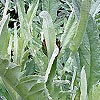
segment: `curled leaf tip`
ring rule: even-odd
[[[42,12],[41,11],[39,15],[41,18],[45,18],[49,13],[47,11],[43,11]]]

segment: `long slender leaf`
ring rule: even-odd
[[[32,20],[35,15],[38,8],[39,0],[34,0],[36,1],[33,1],[29,8],[27,14],[28,20],[30,27],[32,24]]]
[[[59,55],[59,57],[63,56],[61,55],[64,54],[66,47],[67,49],[74,36],[77,30],[77,26],[78,26],[77,22],[75,21],[72,25],[69,31],[68,32],[68,33],[64,39],[62,43],[62,47]]]
[[[20,22],[21,30],[21,34],[24,36],[26,44],[29,42],[27,41],[30,41],[32,37],[31,36],[31,35],[28,23],[26,17],[27,16],[25,12],[24,3],[24,1],[22,0],[17,0],[18,14]]]
[[[61,37],[61,42],[63,42],[70,29],[72,25],[75,20],[75,18],[74,11],[72,11],[65,26],[64,28],[64,32],[62,36]]]
[[[90,10],[91,4],[91,0],[82,0],[80,12],[80,21],[78,26],[77,33],[74,38],[73,43],[72,47],[71,45],[72,52],[72,56],[75,54],[81,43],[85,32],[86,31],[86,27],[87,23]]]
[[[56,56],[57,56],[59,52],[59,48],[56,46],[54,51],[49,62],[47,70],[46,69],[45,82],[49,81],[48,80],[48,79],[52,66]]]
[[[83,66],[81,73],[81,85],[80,89],[81,91],[80,100],[87,100],[87,82],[86,75],[84,67]]]
[[[11,33],[10,38],[8,48],[8,54],[11,61],[11,52],[13,39],[13,35]]]
[[[8,26],[7,27],[8,23],[9,16],[7,15],[1,20],[0,25],[1,23],[0,30],[0,52],[4,58],[7,54],[7,51],[9,39]]]
[[[50,14],[46,11],[42,11],[40,14],[40,17],[43,18],[43,24],[42,29],[43,27],[43,33],[45,38],[47,49],[48,55],[48,59],[49,61],[51,57],[54,50],[54,48],[56,44],[56,34],[53,24]]]
[[[18,50],[18,40],[17,31],[17,27],[15,22],[14,24],[14,62],[17,63]]]

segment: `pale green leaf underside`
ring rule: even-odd
[[[80,92],[81,90],[80,100],[88,100],[86,99],[87,97],[87,82],[85,70],[84,67],[85,67],[84,65],[81,71],[81,81]]]
[[[40,17],[43,18],[43,22],[42,29],[43,27],[42,31],[44,35],[46,43],[48,55],[48,59],[49,61],[54,50],[54,48],[56,44],[56,35],[55,31],[52,20],[50,15],[47,11],[43,11],[40,13]]]

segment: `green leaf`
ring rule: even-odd
[[[96,83],[100,78],[100,71],[99,73],[100,69],[100,65],[99,67],[100,60],[100,56],[98,56],[100,53],[100,44],[99,46],[100,42],[99,37],[99,32],[97,28],[97,26],[95,22],[91,16],[90,15],[89,20],[87,26],[86,33],[83,39],[82,45],[81,43],[79,50],[80,62],[81,67],[82,66],[85,66],[86,73],[88,86],[88,93],[92,95],[92,92],[93,91],[91,91],[94,84],[96,84]],[[91,99],[89,100],[92,100],[92,96],[91,95]]]
[[[59,48],[56,46],[55,49],[52,55],[48,65],[48,67],[46,71],[46,74],[45,74],[45,82],[47,82],[48,81],[48,78],[51,78],[49,77],[49,74],[53,75],[51,73],[54,72],[54,70],[51,70],[53,66],[52,66],[57,55],[58,55],[59,52]],[[50,79],[50,82],[53,77]],[[51,73],[50,72],[51,72]]]
[[[97,1],[92,4],[90,12],[91,16],[95,17],[95,14],[99,12],[100,8],[100,0],[95,0]]]
[[[22,73],[20,72],[20,66],[16,65],[16,64],[11,64],[8,66],[11,67],[11,68],[9,68],[6,71],[5,75],[4,75],[4,80],[6,80],[8,84],[8,83],[11,84],[12,86],[16,86],[18,83],[20,77],[21,77]],[[13,68],[12,68],[13,67]]]
[[[11,98],[11,99],[12,100],[17,100],[16,95],[18,95],[16,91],[5,81],[2,79],[3,81],[3,83],[5,87]],[[9,97],[8,95],[7,98]],[[9,100],[10,100],[10,99],[6,99]]]
[[[34,59],[32,59],[32,60],[27,62],[26,65],[26,69],[25,67],[26,70],[25,75],[30,75],[35,74],[35,73],[37,66],[35,63]]]
[[[20,23],[21,33],[22,36],[23,34],[25,41],[27,45],[28,41],[30,41],[32,37],[31,36],[31,35],[28,23],[26,17],[27,19],[26,15],[27,16],[25,12],[25,10],[24,5],[25,7],[24,2],[23,0],[17,0],[18,14],[19,19]]]
[[[82,69],[82,65],[83,67],[84,65],[86,70],[87,82],[90,76],[90,59],[91,55],[90,52],[91,54],[90,50],[90,46],[89,39],[87,34],[85,34],[83,38],[82,44],[80,46],[78,50],[79,52],[80,65]]]
[[[56,46],[54,51],[48,64],[48,68],[47,68],[45,76],[45,80],[47,87],[48,91],[50,94],[50,96],[53,96],[54,99],[55,97],[54,92],[55,94],[54,89],[54,85],[53,81],[55,74],[56,70],[57,56],[59,52],[59,48]],[[57,99],[55,99],[55,100],[56,100]]]
[[[0,52],[4,58],[7,54],[7,51],[9,39],[8,26],[7,27],[8,23],[9,15],[5,15],[7,16],[4,16],[0,23]]]
[[[30,76],[26,77],[23,79],[21,79],[21,80],[16,87],[19,91],[20,93],[20,95],[25,96],[25,99],[26,97],[28,94],[28,93],[33,86],[37,84],[37,80],[33,78],[35,77],[34,76],[32,77],[33,76],[28,77]],[[38,78],[37,77],[37,79],[38,79]],[[34,90],[33,89],[33,91],[34,91]]]
[[[11,33],[10,35],[9,43],[8,48],[8,53],[10,61],[11,59],[11,55],[12,57],[11,53],[13,40],[13,35]]]
[[[25,52],[24,51],[22,55],[21,58],[22,56],[20,64],[21,65],[21,69],[23,72],[27,59],[28,61],[29,51],[27,49]]]
[[[32,20],[33,18],[36,14],[36,12],[38,8],[39,0],[33,0],[33,1],[29,7],[28,11],[27,12],[27,20],[30,26],[32,25]]]
[[[14,62],[17,63],[18,50],[18,42],[17,29],[17,23],[14,23]]]
[[[34,65],[36,71],[41,73],[41,75],[45,75],[45,72],[47,68],[48,64],[48,59],[46,55],[42,52],[42,50],[38,51],[35,55],[33,59],[34,59],[35,65],[34,63],[35,67]]]
[[[36,93],[40,92],[42,93],[44,89],[44,77],[39,75],[31,75],[23,77],[23,75],[22,77],[23,72],[21,72],[20,68],[21,67],[13,63],[9,63],[7,59],[0,59],[0,75],[6,83],[10,85],[20,96],[26,100],[28,99],[26,98],[29,98],[30,95],[34,95],[34,96],[31,96],[33,97],[28,100],[34,100],[34,97],[36,94]]]
[[[59,55],[60,59],[61,57],[64,53],[66,48],[68,48],[69,44],[72,40],[77,30],[77,26],[78,26],[77,22],[75,20],[74,12],[71,13],[66,25],[65,26],[64,32],[61,38],[62,45],[61,43],[62,47]]]
[[[30,75],[22,77],[20,79],[21,84],[23,82],[34,81],[38,81],[36,80],[40,81],[44,81],[44,77],[40,75]]]
[[[100,83],[99,83],[95,85],[94,85],[92,89],[91,90],[90,94],[89,95],[89,100],[95,100],[95,99],[99,100],[100,98]],[[92,93],[91,94],[91,92],[92,92]]]
[[[80,18],[80,2],[81,4],[80,0],[72,0],[74,11],[75,9],[75,12],[77,20],[81,19]]]
[[[92,17],[90,16],[87,27],[87,31],[86,32],[88,35],[90,46],[90,58],[91,56],[90,61],[90,72],[89,83],[88,84],[90,90],[92,86],[92,85],[96,83],[100,78],[100,55],[99,57],[100,53],[100,43],[99,36],[99,32],[97,28],[96,24]]]
[[[44,89],[44,83],[43,82],[39,83],[37,82],[38,83],[34,85],[30,90],[28,95],[38,92]]]
[[[84,34],[86,30],[86,27],[87,23],[90,10],[91,4],[91,0],[82,0],[80,11],[80,21],[78,26],[77,33],[74,38],[73,41],[73,43],[71,47],[72,52],[72,56],[76,53],[82,41]]]
[[[48,60],[50,60],[51,57],[54,50],[54,48],[56,44],[56,35],[55,31],[52,20],[50,14],[46,11],[42,11],[39,15],[42,19],[43,17],[43,27],[42,25],[43,30],[42,30],[45,38],[47,49],[48,56]]]
[[[24,2],[23,0],[17,0],[18,12],[19,16],[19,20],[22,21],[23,21],[23,20],[26,15],[25,13]]]
[[[25,46],[24,41],[24,37],[22,33],[21,32],[20,30],[20,37],[18,37],[18,64],[21,64],[23,56]]]
[[[66,100],[67,96],[66,97],[66,92],[60,92],[59,95],[59,100]]]
[[[7,66],[8,68],[9,62],[7,59],[1,59],[0,57],[0,76],[5,76],[3,75],[7,72],[6,71]]]
[[[57,16],[57,11],[60,3],[59,0],[42,0],[43,6],[43,10],[47,11],[50,15],[52,18],[54,22]]]
[[[65,24],[63,36],[62,34],[61,39],[62,45],[65,38],[73,24],[75,20],[75,18],[74,11],[72,11],[70,15],[66,24]]]
[[[82,71],[81,69],[81,83],[80,92],[81,90],[80,100],[87,100],[87,82],[85,70],[83,65]]]
[[[48,100],[45,95],[46,94],[41,93],[44,91],[40,91],[34,94],[32,94],[25,99],[27,100]]]
[[[0,97],[3,96],[8,100],[12,100],[11,97],[11,96],[7,90],[9,90],[5,87],[5,83],[4,85],[2,81],[0,77]],[[15,98],[15,100],[16,100],[16,99]]]
[[[74,90],[74,84],[76,76],[76,69],[74,69],[72,80],[71,85],[71,90]]]
[[[36,37],[33,37],[32,39],[32,43],[35,50],[37,51],[42,47],[41,44],[41,40]]]
[[[27,75],[29,76],[22,77],[19,82],[17,86],[16,87],[18,90],[20,94],[24,99],[25,97],[25,100],[27,100],[27,98],[30,98],[29,100],[34,100],[34,96],[35,96],[37,92],[42,92],[44,88],[44,81],[43,83],[44,79],[42,76],[36,75]],[[30,97],[31,95],[31,98]]]
[[[97,25],[99,32],[100,30],[100,12],[98,12],[95,16],[95,18]]]

